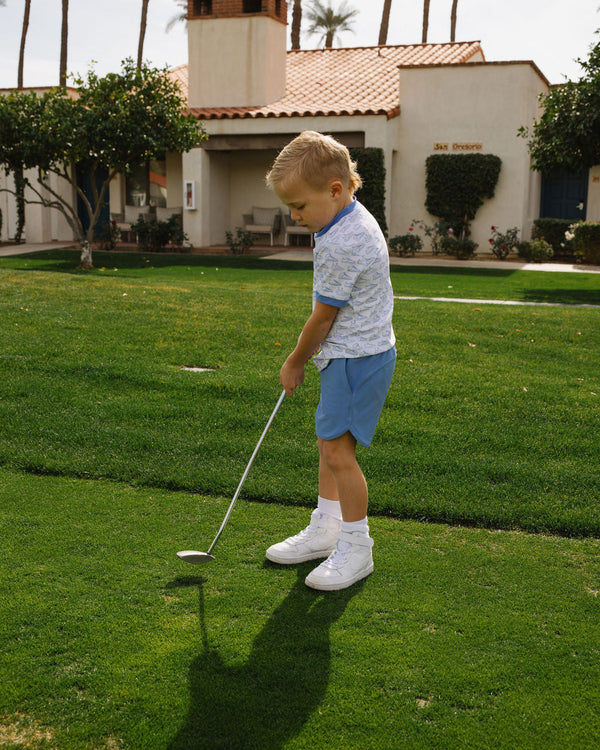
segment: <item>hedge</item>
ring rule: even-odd
[[[454,231],[455,236],[462,238],[470,234],[470,223],[485,200],[493,197],[501,167],[500,157],[490,154],[433,154],[426,159],[426,207],[429,213],[446,221]]]
[[[386,174],[384,160],[384,153],[382,148],[353,148],[349,149],[351,157],[357,164],[357,168],[364,184],[356,193],[357,198],[375,217],[386,238],[388,234],[388,229],[385,212],[385,182]]]

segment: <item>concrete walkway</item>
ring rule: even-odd
[[[399,266],[442,267],[508,270],[516,270],[558,272],[595,273],[600,274],[600,266],[587,266],[564,263],[528,263],[524,261],[512,261],[498,260],[490,256],[480,259],[466,261],[435,257],[428,255],[418,256],[412,257],[390,257],[390,265]],[[269,255],[267,259],[298,261],[312,261],[312,251],[306,250],[286,250],[286,251]]]
[[[517,270],[551,272],[591,273],[600,274],[600,266],[587,266],[565,263],[547,263],[539,264],[520,261],[510,261],[498,260],[490,256],[484,256],[479,259],[466,261],[443,258],[424,254],[413,257],[390,257],[390,264],[394,266],[442,267],[507,270]],[[50,242],[0,246],[0,257],[6,257],[22,255],[44,251],[71,248],[78,248],[78,243]],[[279,251],[273,252],[271,248],[265,249],[264,259],[312,262],[312,251],[308,249],[293,249],[283,248]],[[211,255],[211,248],[206,248],[203,252]]]

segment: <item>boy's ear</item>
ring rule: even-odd
[[[330,192],[332,198],[335,199],[339,198],[343,191],[343,185],[341,181],[337,179],[333,179],[329,184],[329,188]]]

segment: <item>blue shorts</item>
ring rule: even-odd
[[[393,346],[387,351],[379,354],[357,358],[343,359],[333,359],[321,372],[321,398],[315,414],[316,437],[326,440],[334,440],[349,431],[359,443],[366,447],[370,445],[391,383],[396,361],[396,350]]]

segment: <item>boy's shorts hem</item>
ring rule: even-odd
[[[367,447],[371,444],[375,431],[392,378],[396,359],[395,346],[385,352],[364,357],[332,359],[320,373],[321,381],[321,397],[315,416],[316,433],[318,438],[325,440],[334,440],[349,431],[362,446]]]

